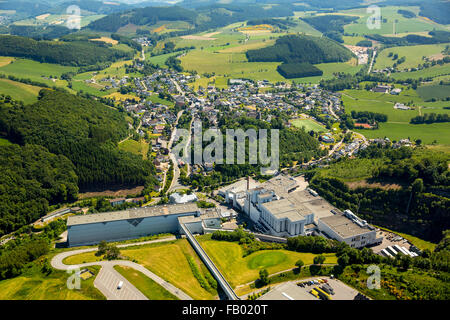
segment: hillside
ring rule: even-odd
[[[95,101],[82,98],[66,93],[47,90],[41,90],[40,99],[36,104],[26,106],[18,105],[11,107],[4,107],[0,109],[0,132],[5,132],[8,139],[21,145],[34,144],[45,146],[52,153],[64,155],[72,161],[76,168],[76,173],[79,179],[78,186],[102,187],[114,185],[156,185],[153,175],[155,171],[151,162],[142,160],[142,157],[117,149],[117,143],[128,135],[128,125],[122,113]]]
[[[16,145],[0,146],[0,210],[1,214],[0,221],[0,236],[35,220],[47,213],[51,204],[76,200],[78,191],[77,178],[73,164],[65,156],[53,154],[43,147],[35,145],[27,145],[23,147]]]
[[[327,38],[321,38],[310,36],[287,35],[279,38],[273,46],[247,51],[246,55],[249,62],[284,62],[276,70],[287,79],[312,76],[321,76],[323,72],[311,64],[316,64],[332,62],[344,62],[349,60],[354,56],[350,51],[336,42]]]
[[[280,6],[276,6],[268,8],[258,4],[215,4],[211,5],[207,5],[197,8],[195,11],[178,6],[164,7],[152,7],[140,8],[124,12],[112,14],[88,24],[88,28],[95,31],[101,31],[116,32],[122,27],[127,25],[146,26],[150,26],[162,21],[176,22],[177,21],[187,22],[190,27],[178,32],[185,33],[193,33],[227,25],[234,22],[243,21],[256,18],[264,18],[293,15],[292,5]]]
[[[0,55],[24,58],[28,58],[40,62],[52,63],[71,66],[83,66],[94,65],[99,62],[114,61],[122,58],[131,57],[130,53],[111,48],[106,44],[99,42],[95,43],[91,42],[66,42],[38,41],[24,37],[4,35],[0,35]]]
[[[443,231],[449,229],[449,210],[450,200],[448,191],[449,183],[448,154],[430,151],[422,148],[413,149],[404,147],[394,150],[373,145],[360,152],[358,159],[347,159],[332,164],[328,167],[316,169],[307,174],[311,178],[310,182],[312,187],[331,203],[341,209],[350,209],[364,219],[373,224],[409,234],[431,241],[439,241]]]
[[[274,62],[297,63],[309,63],[313,64],[333,62],[345,62],[352,58],[352,54],[348,49],[329,39],[310,36],[287,35],[277,39],[275,45],[268,47],[255,50],[249,50],[246,54],[249,62]]]

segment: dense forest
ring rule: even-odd
[[[306,77],[317,76],[321,76],[324,72],[310,63],[284,63],[277,67],[277,71],[284,77],[288,79]]]
[[[279,38],[273,46],[263,48],[254,50],[250,50],[246,52],[247,57],[250,62],[274,62],[297,63],[302,63],[304,62],[314,64],[332,62],[345,62],[352,58],[352,53],[348,49],[329,39],[302,35],[287,35]]]
[[[37,219],[48,212],[49,206],[58,203],[73,201],[77,198],[78,190],[77,184],[78,180],[73,164],[65,156],[52,154],[45,147],[34,145],[26,145],[22,147],[18,145],[0,146],[0,235],[10,232]]]
[[[419,1],[420,9],[419,15],[422,16],[427,17],[436,22],[442,24],[450,24],[450,15],[448,14],[450,11],[450,2],[443,0],[433,0],[429,1]]]
[[[389,149],[377,146],[372,146],[360,152],[359,157],[370,159],[380,159],[385,162],[373,171],[372,177],[366,181],[371,182],[392,184],[400,186],[396,188],[364,187],[350,188],[343,180],[320,174],[320,168],[308,173],[312,188],[340,209],[350,209],[364,219],[374,224],[417,236],[427,240],[436,241],[440,240],[442,232],[450,228],[450,218],[449,214],[450,200],[449,194],[450,182],[450,172],[447,164],[449,160],[445,154],[418,149],[413,151],[411,148]],[[345,159],[344,161],[353,161]]]
[[[110,45],[100,42],[67,42],[37,41],[29,38],[6,35],[0,35],[0,55],[24,58],[28,58],[40,62],[53,63],[71,66],[83,66],[94,65],[100,62],[113,61],[123,58],[131,58],[133,54],[111,48]]]
[[[95,101],[82,98],[67,93],[43,89],[40,93],[39,101],[32,105],[25,106],[19,105],[12,107],[0,108],[0,132],[5,132],[10,140],[21,145],[30,144],[36,144],[44,146],[52,153],[64,155],[74,163],[79,187],[102,187],[127,184],[132,185],[157,185],[154,176],[155,170],[153,164],[149,161],[144,161],[141,157],[118,149],[116,143],[128,135],[128,125],[124,118],[124,115],[117,110]]]
[[[311,65],[314,64],[333,62],[345,62],[352,58],[353,54],[349,50],[330,39],[301,35],[287,35],[279,38],[273,46],[247,51],[246,54],[249,62],[284,62],[277,70],[280,74],[287,78],[292,78],[321,75],[323,71]]]

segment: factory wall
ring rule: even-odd
[[[116,241],[137,238],[153,234],[166,233],[174,233],[178,232],[178,217],[192,215],[196,215],[196,212],[188,212],[179,214],[156,216],[134,219],[120,220],[68,226],[68,238],[69,246],[91,245],[96,244],[103,240],[108,241]]]

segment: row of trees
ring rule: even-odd
[[[367,111],[358,111],[352,110],[351,113],[352,118],[357,120],[355,121],[363,123],[375,122],[373,121],[380,122],[387,122],[388,118],[388,116],[384,114]]]
[[[450,122],[450,118],[449,114],[440,114],[430,113],[426,113],[423,115],[417,116],[412,118],[409,123],[416,124],[424,124],[424,123],[428,124],[435,123]]]

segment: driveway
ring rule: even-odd
[[[102,292],[108,300],[148,300],[144,295],[118,272],[114,268],[115,265],[130,267],[142,273],[150,278],[160,285],[172,294],[182,300],[193,300],[191,297],[178,288],[158,276],[146,268],[136,263],[126,260],[100,261],[80,264],[78,265],[67,265],[63,263],[64,258],[83,253],[97,251],[97,248],[88,248],[69,251],[64,252],[54,256],[51,262],[52,267],[59,270],[66,270],[70,268],[77,267],[81,269],[85,267],[98,265],[102,267],[94,282],[94,286]],[[151,243],[163,242],[175,240],[175,237],[169,237],[167,238],[154,240],[120,245],[116,246],[120,248],[143,245]],[[124,281],[121,289],[116,289],[120,281]]]

